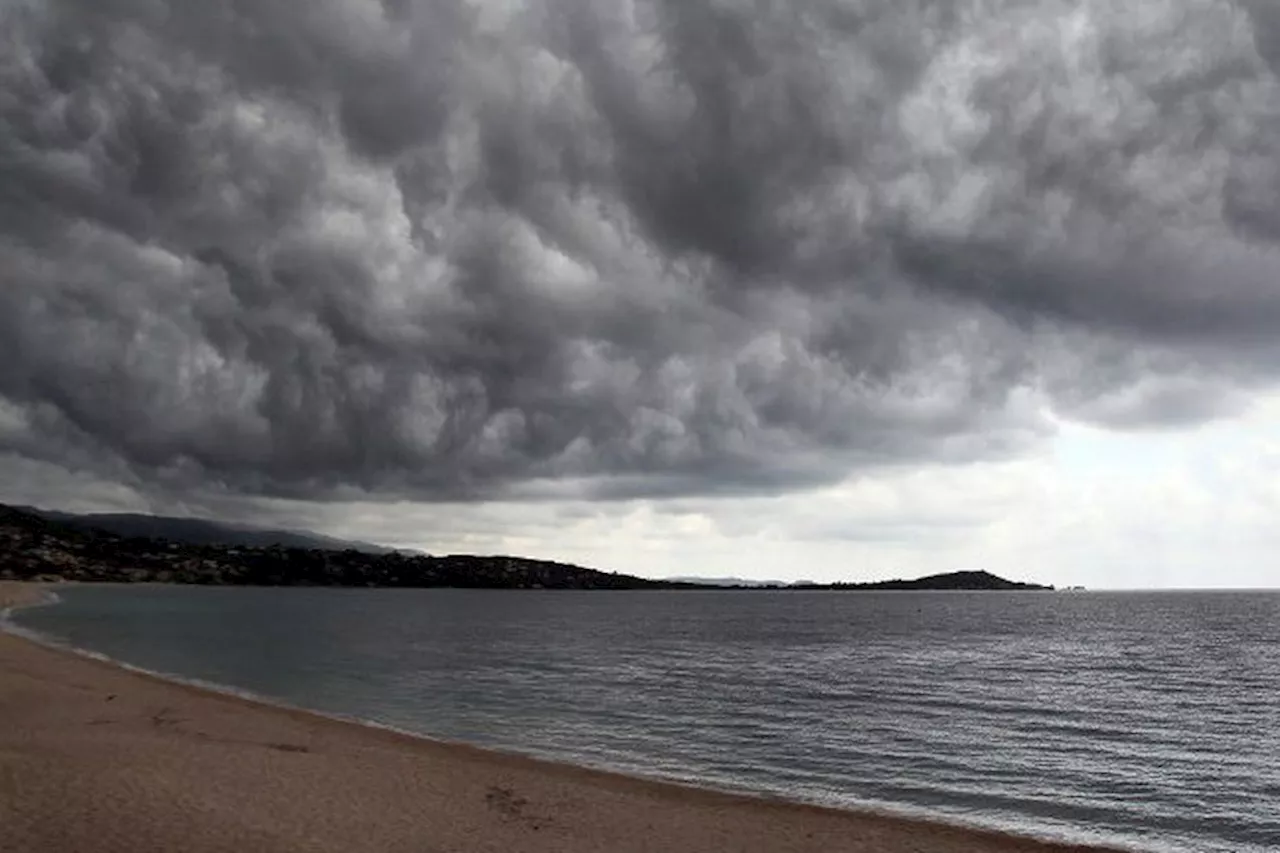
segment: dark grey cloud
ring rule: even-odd
[[[1268,4],[1218,0],[953,2],[578,0],[546,5],[504,0],[252,0],[196,4],[141,0],[23,0],[0,9],[0,452],[83,471],[147,492],[336,498],[357,495],[449,500],[483,497],[627,496],[791,490],[882,465],[1005,457],[1046,435],[1045,410],[1123,428],[1196,422],[1226,414],[1280,371],[1280,147],[1280,22]]]

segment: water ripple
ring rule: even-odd
[[[140,666],[231,685],[297,704],[430,734],[709,785],[766,792],[823,803],[894,808],[1055,838],[1114,843],[1165,853],[1275,853],[1280,843],[1280,594],[1043,595],[730,593],[521,594],[451,591],[218,590],[150,589],[72,589],[62,605],[21,614],[23,624]]]

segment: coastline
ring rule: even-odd
[[[858,812],[703,789],[453,743],[351,722],[163,678],[0,632],[0,828],[0,851],[156,850],[373,851],[563,851],[793,851],[1065,853],[1114,849],[1050,842],[875,812]],[[41,585],[0,581],[0,609],[36,604],[47,594]]]

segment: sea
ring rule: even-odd
[[[10,628],[172,677],[408,732],[708,787],[843,807],[868,808],[1055,839],[1169,853],[1273,853],[1280,850],[1280,592],[1040,593],[728,591],[597,592],[70,586],[59,589],[56,604],[13,612]]]

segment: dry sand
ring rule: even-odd
[[[245,851],[389,851],[481,853],[628,853],[850,851],[861,853],[1001,853],[1085,850],[942,825],[726,795],[404,736],[254,703],[153,678],[0,633],[0,851],[7,853],[114,853]],[[39,592],[33,586],[0,582],[0,607],[32,600]]]

